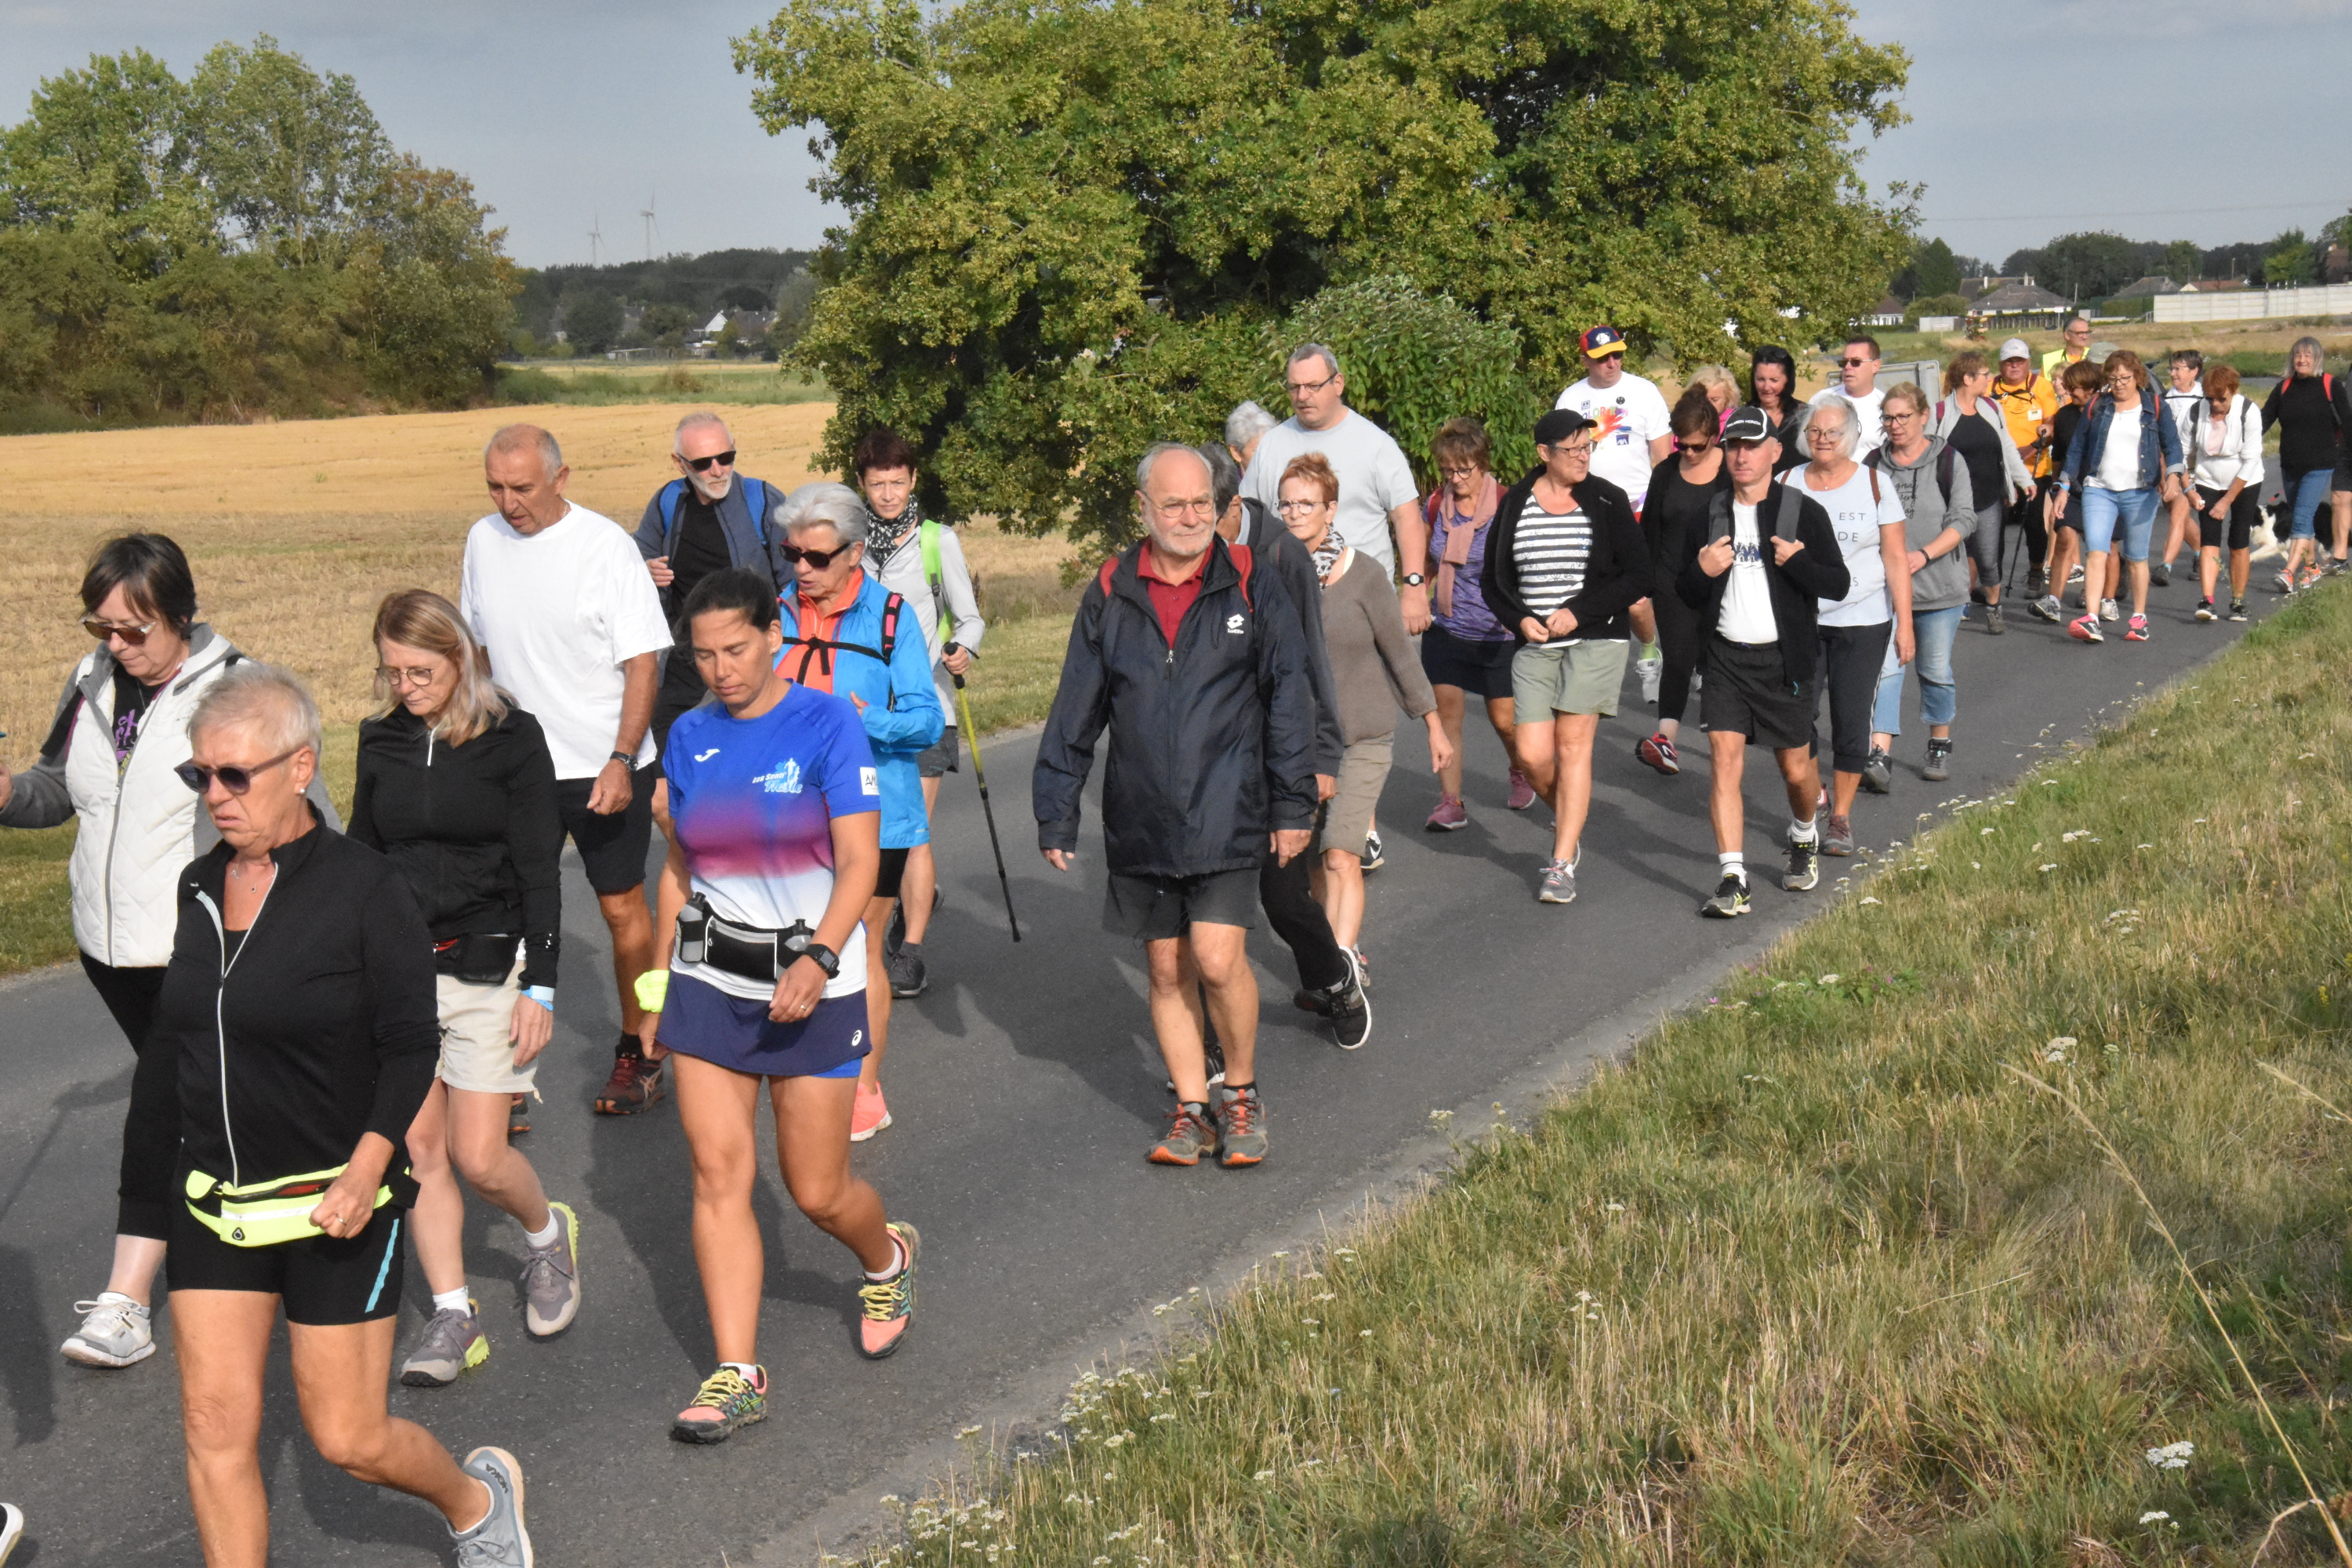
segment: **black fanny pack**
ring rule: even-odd
[[[814,939],[814,930],[804,921],[796,921],[790,929],[775,930],[738,923],[717,915],[698,894],[681,910],[677,921],[677,956],[681,963],[703,964],[731,974],[772,984],[777,981]]]
[[[515,968],[520,941],[515,935],[501,933],[475,933],[435,942],[436,973],[453,976],[468,984],[502,985]]]

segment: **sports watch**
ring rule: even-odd
[[[838,978],[841,962],[835,951],[822,943],[812,942],[802,949],[799,956],[806,957],[815,963],[829,979]]]
[[[1404,584],[1410,586],[1420,586],[1424,584],[1426,581],[1425,575],[1418,571],[1405,574],[1402,580]]]

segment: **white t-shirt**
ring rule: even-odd
[[[1624,490],[1637,512],[1643,506],[1654,464],[1649,443],[1670,433],[1671,411],[1655,384],[1627,371],[1609,388],[1595,388],[1589,378],[1568,386],[1556,400],[1555,408],[1575,410],[1596,424],[1591,472]]]
[[[460,610],[488,654],[494,679],[536,718],[545,734],[557,779],[592,778],[604,766],[618,736],[625,680],[621,666],[630,658],[670,648],[673,636],[635,543],[612,520],[574,504],[560,521],[532,535],[522,535],[496,512],[479,519],[468,531],[463,559]],[[656,747],[649,732],[636,751],[638,767],[652,760]]]
[[[2108,426],[2097,470],[2087,479],[2085,486],[2116,492],[2141,489],[2139,463],[2142,440],[2148,410],[2144,397],[2140,405],[2130,410],[2116,409]],[[2077,439],[2084,438],[2078,429]]]
[[[1892,620],[1880,527],[1902,524],[1906,516],[1893,484],[1859,464],[1847,480],[1833,489],[1814,489],[1806,468],[1793,471],[1788,479],[1827,511],[1852,580],[1848,595],[1840,601],[1817,601],[1819,625],[1853,626],[1879,625]]]
[[[2183,453],[2187,452],[2193,426],[2200,416],[2210,412],[2210,405],[2200,387],[2192,386],[2188,392],[2168,388],[2163,394],[2164,407],[2173,421],[2176,432],[2179,437]]]
[[[1394,575],[1396,552],[1390,534],[1389,515],[1397,506],[1418,505],[1419,497],[1409,463],[1394,438],[1370,420],[1350,409],[1333,427],[1319,431],[1305,429],[1294,418],[1278,425],[1263,437],[1243,479],[1242,494],[1260,501],[1271,519],[1278,519],[1279,484],[1283,471],[1295,458],[1310,453],[1323,454],[1338,479],[1339,493],[1334,522],[1344,543],[1377,559],[1384,574]]]
[[[1765,646],[1778,643],[1777,620],[1772,610],[1756,506],[1733,501],[1733,560],[1721,602],[1717,630],[1726,640],[1748,646]]]
[[[1844,393],[1841,386],[1834,384],[1812,395],[1808,403],[1817,406],[1832,395],[1843,396],[1854,406],[1857,437],[1853,458],[1858,464],[1882,445],[1884,389],[1875,387],[1870,392],[1858,397]],[[1801,461],[1809,460],[1812,454],[1809,448],[1797,455]]]

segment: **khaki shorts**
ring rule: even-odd
[[[1393,733],[1346,745],[1342,754],[1335,793],[1321,814],[1321,826],[1309,850],[1317,854],[1328,847],[1360,855],[1375,819],[1377,805],[1392,762]]]
[[[1539,720],[1551,713],[1615,716],[1630,647],[1625,640],[1572,640],[1561,644],[1521,646],[1512,659],[1511,673],[1515,711],[1525,718]]]
[[[513,1011],[520,994],[519,979],[522,965],[518,963],[503,984],[495,985],[467,983],[448,974],[436,975],[438,1015],[443,1033],[437,1076],[451,1088],[488,1093],[520,1093],[533,1089],[537,1062],[518,1068],[514,1062],[515,1046],[511,1037]]]

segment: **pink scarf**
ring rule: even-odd
[[[1435,583],[1438,613],[1450,618],[1453,614],[1453,592],[1457,568],[1467,564],[1477,532],[1492,521],[1499,503],[1499,484],[1490,473],[1485,479],[1477,500],[1466,519],[1455,516],[1450,493],[1443,485],[1431,498],[1429,517],[1433,527],[1442,519],[1447,528]]]

